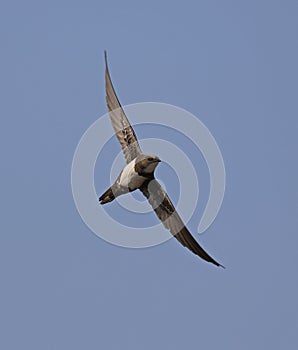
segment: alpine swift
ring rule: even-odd
[[[107,54],[105,50],[105,68],[106,100],[110,118],[116,135],[119,141],[126,160],[127,164],[121,172],[113,185],[99,197],[100,204],[105,204],[110,202],[119,196],[139,189],[147,199],[154,210],[157,216],[162,222],[165,228],[169,230],[174,237],[184,246],[203,259],[218,266],[224,267],[213,259],[197,242],[184,224],[167,194],[154,176],[154,172],[157,166],[161,161],[158,156],[149,154],[143,154],[140,147],[135,133],[127,118],[123,109],[119,101],[112,83],[107,62]]]

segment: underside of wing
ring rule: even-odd
[[[106,68],[105,72],[106,88],[106,100],[111,121],[116,135],[120,143],[127,163],[128,163],[141,154],[141,150],[137,139],[134,131],[128,120],[122,107],[118,99],[110,77],[107,61],[107,54],[105,51],[105,60]]]
[[[156,214],[163,224],[174,236],[181,244],[203,259],[216,265],[217,266],[224,267],[213,259],[198,243],[193,237],[184,224],[178,213],[176,211],[170,199],[157,180],[153,178],[153,180],[145,182],[140,189],[147,199],[154,210]]]

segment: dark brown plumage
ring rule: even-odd
[[[138,156],[142,153],[139,145],[134,131],[129,122],[119,101],[115,91],[110,77],[107,60],[107,54],[105,50],[105,60],[106,68],[105,72],[106,88],[106,100],[109,113],[113,128],[122,148],[127,164]]]
[[[140,190],[148,200],[155,212],[158,217],[162,222],[165,228],[168,229],[181,244],[189,249],[195,254],[199,256],[205,260],[219,266],[224,267],[213,259],[197,242],[193,237],[183,222],[172,203],[170,199],[157,180],[153,179],[154,180],[144,182],[140,189]]]
[[[160,160],[157,156],[142,154],[136,135],[126,116],[113,87],[108,68],[106,51],[105,56],[106,69],[105,73],[106,83],[106,99],[111,121],[117,137],[121,145],[127,164],[128,164],[120,174],[115,182],[98,200],[103,204],[110,202],[116,197],[134,190],[138,188],[147,199],[154,210],[157,216],[162,222],[165,228],[169,230],[174,237],[184,246],[203,259],[218,266],[224,267],[216,261],[200,246],[187,229],[168,196],[154,176],[154,170]],[[122,182],[126,184],[128,175],[138,184],[131,189],[130,185],[123,186]]]

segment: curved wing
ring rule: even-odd
[[[106,100],[111,121],[116,135],[120,143],[127,163],[131,162],[134,159],[140,154],[141,154],[141,150],[139,145],[134,131],[128,120],[122,107],[118,99],[111,80],[108,67],[107,58],[107,54],[105,50],[105,63],[106,67],[105,71],[106,89]]]
[[[216,265],[217,266],[224,267],[213,259],[197,242],[190,233],[177,212],[174,207],[170,199],[157,180],[153,179],[145,182],[140,188],[141,192],[145,195],[156,214],[163,224],[174,236],[181,244],[203,259]]]

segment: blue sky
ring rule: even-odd
[[[154,348],[297,349],[298,342],[297,215],[297,59],[297,1],[185,1],[181,3],[149,1],[61,1],[4,1],[1,6],[1,152],[1,233],[0,256],[1,281],[0,316],[1,329],[0,348],[5,349],[150,349]],[[219,215],[207,233],[198,238],[196,228],[207,196],[208,174],[198,158],[198,167],[202,174],[202,201],[188,226],[211,254],[226,266],[226,270],[218,269],[202,261],[172,240],[156,247],[145,249],[127,249],[111,245],[94,235],[81,220],[72,198],[70,179],[72,157],[81,135],[97,118],[106,113],[104,83],[103,49],[108,50],[113,81],[123,104],[148,101],[167,102],[186,109],[199,117],[214,135],[223,154],[227,175],[226,195]],[[177,137],[177,141],[192,155],[192,146]],[[168,169],[162,167],[156,174],[165,182]],[[168,184],[175,200],[177,178]],[[108,183],[98,183],[98,192],[103,191]],[[114,141],[110,147],[117,152],[119,145]],[[165,129],[165,138],[173,138]],[[101,171],[97,163],[95,176]],[[145,136],[146,131],[139,130],[139,135]]]

